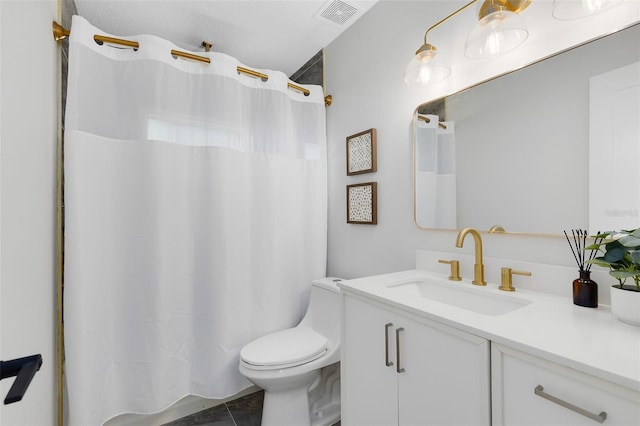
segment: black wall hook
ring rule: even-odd
[[[0,361],[0,380],[11,377],[17,376],[4,401],[4,405],[20,401],[23,397],[31,381],[35,374],[40,368],[42,364],[42,356],[39,354],[7,361]]]

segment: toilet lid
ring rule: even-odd
[[[256,368],[283,368],[297,366],[321,357],[326,352],[327,338],[307,327],[301,326],[266,335],[257,339],[242,348],[240,356],[245,363]]]

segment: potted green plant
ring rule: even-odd
[[[619,282],[611,287],[611,308],[614,315],[624,322],[640,326],[640,228],[632,230],[625,230],[600,233],[594,237],[596,241],[592,245],[585,247],[585,250],[595,250],[602,256],[597,256],[587,262],[609,269],[609,274]]]

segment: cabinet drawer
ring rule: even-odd
[[[618,385],[560,365],[496,344],[492,344],[492,378],[493,424],[498,425],[589,425],[594,426],[598,424],[622,426],[640,426],[640,393]]]

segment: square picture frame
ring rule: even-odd
[[[346,207],[347,219],[347,223],[358,224],[369,224],[373,225],[377,224],[377,182],[367,182],[365,183],[352,184],[346,186],[346,192],[347,202]]]
[[[348,176],[366,173],[375,172],[377,168],[377,144],[376,129],[373,128],[357,133],[346,138],[346,171]]]

